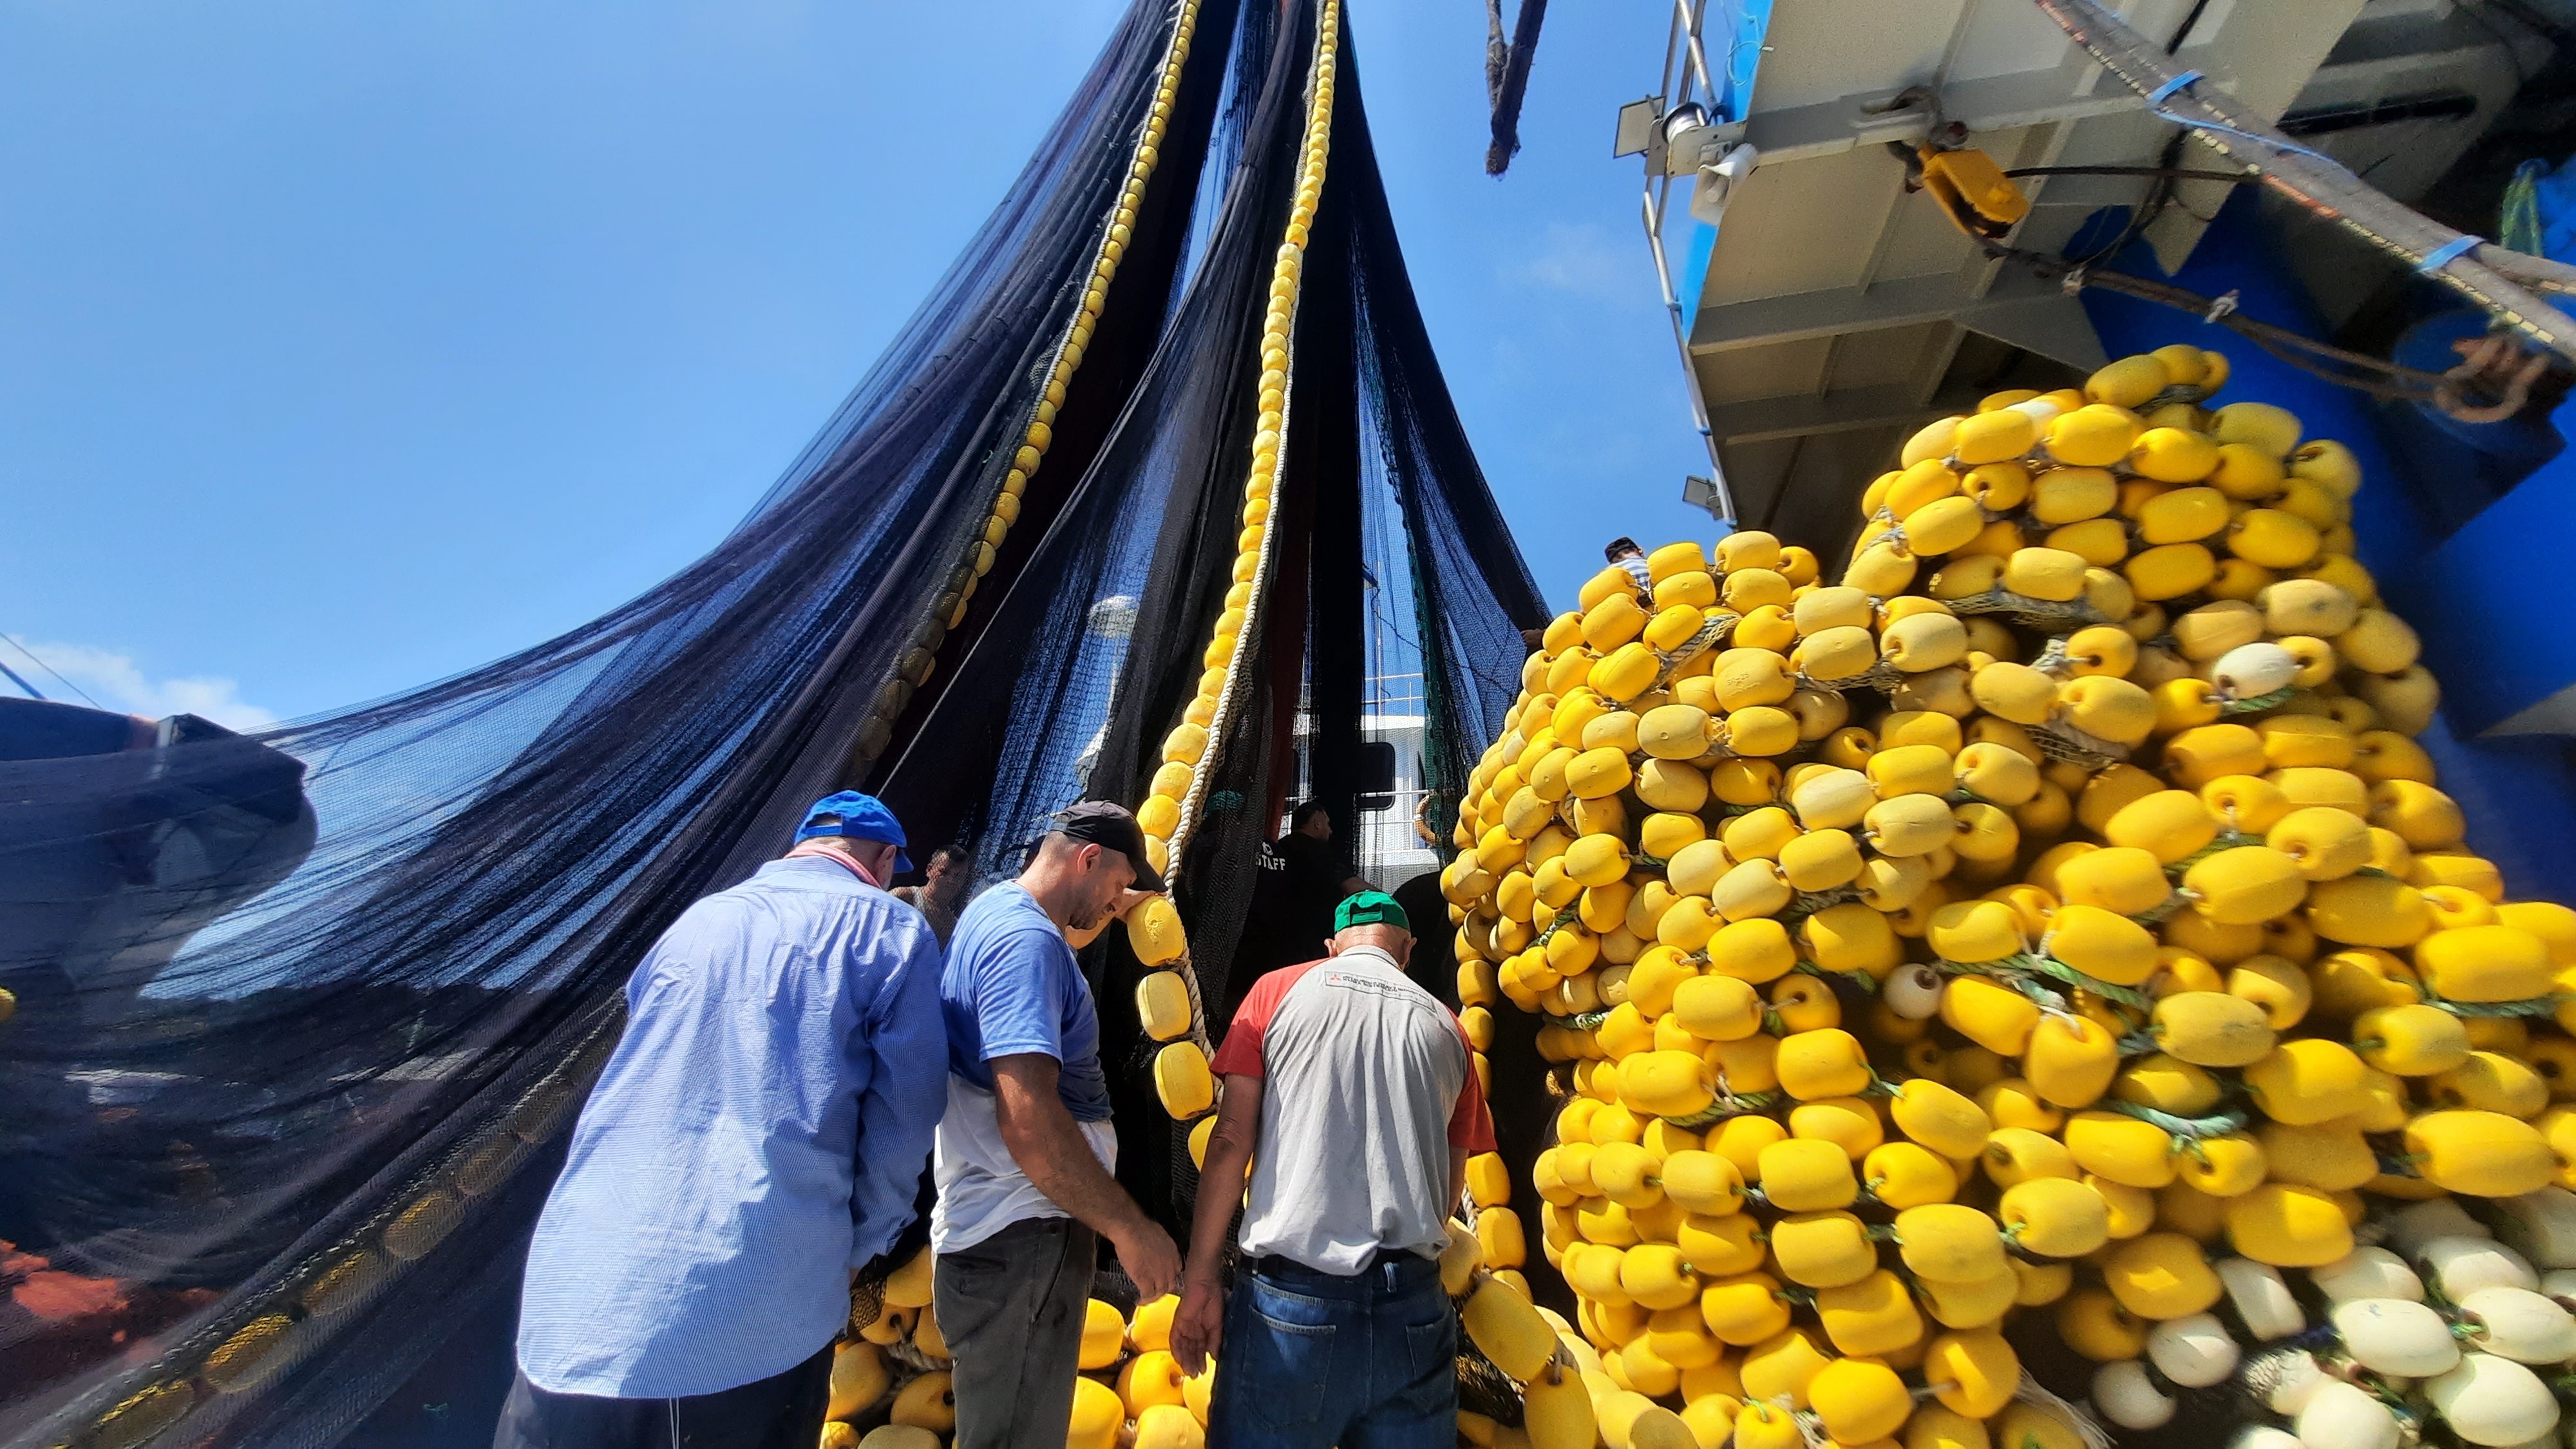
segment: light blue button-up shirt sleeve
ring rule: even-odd
[[[630,982],[628,1024],[576,1122],[565,1161],[532,1237],[520,1315],[519,1364],[534,1385],[554,1392],[623,1398],[680,1397],[717,1392],[779,1373],[816,1354],[847,1323],[849,1271],[889,1248],[913,1218],[915,1192],[945,1101],[944,1029],[937,1003],[942,956],[924,919],[829,858],[793,856],[764,865],[751,879],[690,906],[652,949]]]
[[[946,1044],[940,1005],[942,958],[934,937],[923,931],[900,968],[888,974],[864,1014],[872,1028],[853,1047],[873,1060],[852,1078],[869,1083],[860,1097],[856,1171],[851,1204],[855,1230],[849,1266],[854,1271],[892,1247],[914,1216],[919,1183],[946,1100]]]

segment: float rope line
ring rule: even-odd
[[[894,726],[928,677],[947,636],[963,622],[976,587],[993,566],[999,549],[1020,516],[1023,495],[1054,440],[1053,426],[1098,323],[1158,161],[1203,0],[1178,0],[1152,98],[1137,128],[1122,189],[1104,213],[1089,269],[1067,285],[1081,288],[1080,299],[1057,341],[1040,395],[1030,405],[1016,442],[997,445],[1012,450],[1002,477],[988,497],[982,526],[963,543],[959,561],[912,629],[913,644],[900,655],[876,690],[870,716],[854,739],[842,773],[854,786],[892,741]]]
[[[1240,514],[1242,524],[1236,570],[1248,592],[1230,637],[1222,613],[1207,648],[1206,668],[1220,667],[1215,656],[1223,646],[1222,678],[1184,790],[1175,800],[1164,839],[1166,884],[1176,890],[1186,848],[1204,811],[1222,741],[1251,687],[1242,639],[1256,636],[1264,622],[1273,567],[1273,531],[1267,526],[1285,452],[1293,374],[1294,321],[1310,227],[1320,202],[1328,151],[1341,13],[1340,0],[1325,0],[1319,10],[1306,97],[1306,120],[1297,187],[1273,268],[1261,347],[1257,421]],[[1178,973],[1187,992],[1191,1018],[1188,1038],[1204,1057],[1212,1052],[1202,992],[1186,945],[1168,967]],[[1166,760],[1179,763],[1167,742]],[[1165,823],[1159,812],[1147,826]],[[1194,727],[1185,721],[1174,733]]]
[[[105,1408],[87,1408],[84,1428],[29,1435],[31,1443],[51,1439],[57,1449],[137,1449],[233,1391],[265,1380],[321,1346],[318,1334],[294,1332],[301,1324],[337,1316],[384,1293],[397,1276],[432,1251],[505,1183],[511,1169],[565,1126],[622,1035],[622,1009],[595,1026],[569,1059],[539,1077],[484,1127],[414,1174],[405,1189],[351,1233],[309,1255],[260,1298],[210,1323],[161,1355]]]

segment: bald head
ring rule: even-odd
[[[1372,922],[1348,927],[1332,936],[1328,943],[1328,955],[1338,955],[1355,948],[1368,947],[1383,951],[1400,966],[1406,963],[1413,940],[1411,933],[1405,928],[1382,922]]]

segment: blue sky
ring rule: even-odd
[[[384,696],[547,638],[637,593],[703,551],[750,506],[852,385],[989,209],[1111,27],[1113,0],[998,0],[958,5],[458,3],[427,7],[9,0],[0,14],[0,490],[0,626],[111,706],[259,724]],[[1600,561],[1597,535],[1706,536],[1708,520],[1677,502],[1682,476],[1702,463],[1636,217],[1637,165],[1607,157],[1614,108],[1649,90],[1664,31],[1654,6],[1556,5],[1530,88],[1523,152],[1506,179],[1484,177],[1483,8],[1463,0],[1351,0],[1380,158],[1431,332],[1485,468],[1551,600],[1565,601]],[[0,658],[51,694],[70,694],[3,643]]]

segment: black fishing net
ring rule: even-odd
[[[1316,7],[1204,0],[1151,183],[1018,521],[978,573],[968,561],[1074,319],[1150,107],[1177,15],[1138,0],[969,251],[758,509],[701,562],[595,623],[484,669],[389,700],[244,739],[193,719],[80,733],[0,720],[0,981],[18,1002],[0,1037],[0,1328],[0,1440],[16,1446],[483,1444],[506,1377],[520,1261],[574,1112],[616,1034],[626,974],[679,911],[779,853],[807,801],[850,783],[885,794],[918,843],[968,842],[982,881],[1009,873],[1050,812],[1084,796],[1136,802],[1185,700],[1226,589],[1251,431],[1261,303],[1292,187]],[[1411,746],[1443,842],[1468,762],[1501,723],[1540,604],[1459,429],[1404,274],[1346,47],[1330,170],[1301,302],[1288,464],[1278,495],[1277,589],[1181,880],[1196,961],[1218,1032],[1252,898],[1253,857],[1301,775],[1351,821],[1372,705],[1420,717]],[[1184,1144],[1152,1096],[1121,932],[1092,951],[1130,1188],[1180,1227],[1191,1187]],[[1420,681],[1409,701],[1379,686],[1407,669]]]

